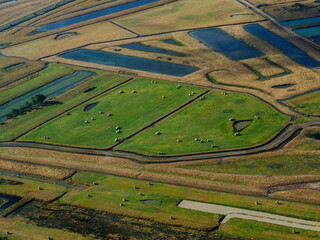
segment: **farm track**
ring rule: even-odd
[[[254,11],[262,16],[273,23],[274,24],[285,31],[286,32],[309,44],[309,45],[318,50],[320,50],[320,46],[314,42],[313,42],[307,38],[300,35],[294,32],[288,28],[279,23],[277,20],[262,10],[258,8],[253,4],[247,0],[236,0],[246,6],[250,9]]]
[[[216,158],[237,156],[241,156],[259,153],[274,150],[280,146],[282,147],[289,142],[295,138],[289,138],[294,134],[301,129],[312,126],[320,126],[320,122],[311,122],[307,123],[303,123],[292,127],[288,127],[282,132],[277,136],[268,142],[262,145],[255,147],[245,149],[225,151],[190,155],[170,156],[155,157],[139,154],[120,151],[108,150],[104,150],[84,148],[76,147],[70,147],[59,145],[54,145],[31,142],[16,142],[16,141],[0,143],[0,147],[17,147],[34,148],[57,151],[61,152],[70,153],[89,155],[107,156],[112,157],[117,157],[131,160],[140,163],[148,164],[155,163],[165,163],[180,162],[185,161],[211,159]]]

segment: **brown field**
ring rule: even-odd
[[[40,10],[57,3],[61,1],[59,0],[31,0],[33,1],[27,0],[19,0],[13,4],[9,4],[1,6],[0,7],[0,13],[1,17],[0,22],[0,26],[2,26],[19,19],[21,18],[29,15],[36,11]]]
[[[305,9],[303,9],[296,11],[292,12],[285,9],[282,7],[285,7],[292,10],[296,10],[297,9],[291,6],[295,3],[294,1],[290,2],[285,1],[281,3],[275,5],[267,6],[260,8],[266,11],[270,14],[276,17],[282,21],[285,21],[298,19],[312,17],[318,17],[320,8],[319,4],[317,2],[316,4],[314,0],[307,0],[303,1],[296,1],[305,6]]]
[[[231,24],[262,20],[262,19],[259,15],[232,18],[231,15],[238,14],[252,14],[254,13],[236,1],[226,0],[223,1],[219,0],[202,0],[200,5],[197,1],[187,0],[182,0],[160,7],[120,18],[114,21],[121,25],[141,34],[151,34],[186,29]]]
[[[284,72],[284,70],[279,67],[273,65],[267,62],[261,58],[258,58],[254,59],[250,59],[244,60],[241,62],[245,63],[257,71],[262,75],[266,77],[268,77],[276,75]]]
[[[33,164],[28,164],[3,160],[0,159],[0,169],[8,171],[23,173],[40,176],[56,179],[61,180],[66,178],[71,175],[74,171],[70,170],[53,167],[37,165]]]
[[[73,36],[68,36],[63,38],[59,40],[54,40],[55,34],[54,36],[50,36],[29,42],[7,48],[3,50],[3,53],[10,56],[16,56],[25,57],[31,59],[38,59],[48,55],[50,55],[73,48],[76,48],[90,43],[108,41],[124,38],[134,37],[135,35],[112,24],[108,22],[102,22],[92,25],[83,27],[73,30],[73,32],[77,32],[77,35]],[[35,48],[38,51],[34,51]]]

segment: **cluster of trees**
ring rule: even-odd
[[[37,94],[37,95],[31,98],[31,102],[27,101],[26,103],[19,108],[17,109],[12,109],[10,113],[7,114],[7,119],[10,119],[23,114],[34,109],[37,106],[42,104],[46,99],[46,97],[45,96],[41,94]]]

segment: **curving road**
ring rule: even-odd
[[[299,130],[307,127],[314,126],[320,126],[320,122],[307,122],[309,123],[304,123],[294,126],[289,126],[277,136],[268,142],[262,145],[255,147],[245,149],[225,151],[205,153],[203,154],[186,155],[174,156],[166,156],[156,157],[133,153],[119,151],[109,150],[103,150],[86,148],[74,147],[70,147],[57,145],[53,145],[29,142],[8,142],[0,143],[0,147],[19,147],[34,148],[51,150],[65,152],[70,153],[74,153],[90,155],[95,155],[115,157],[125,158],[131,160],[142,163],[163,163],[184,161],[209,159],[216,158],[236,156],[253,154],[268,151],[275,149],[280,146],[287,143],[292,135]]]
[[[224,215],[227,216],[220,223],[225,223],[229,220],[233,218],[237,218],[269,223],[279,225],[307,230],[316,231],[320,232],[320,223],[318,222],[289,217],[257,211],[243,209],[239,208],[231,207],[220,205],[199,202],[187,200],[182,200],[178,205],[178,207],[188,209],[205,212]]]

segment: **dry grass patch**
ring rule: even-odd
[[[62,0],[31,0],[33,1],[27,0],[20,0],[12,4],[4,5],[0,6],[0,13],[1,17],[0,22],[0,26],[5,25],[9,23],[29,15],[39,10],[40,10],[57,3],[61,1]]]
[[[271,64],[261,58],[253,58],[255,59],[251,59],[243,60],[242,62],[248,65],[260,73],[262,76],[266,77],[270,77],[275,75],[280,74],[284,72],[281,68]]]
[[[108,41],[123,38],[134,37],[135,35],[110,23],[106,22],[101,22],[93,25],[83,27],[75,29],[73,29],[73,32],[77,32],[77,35],[71,36],[66,37],[59,40],[54,40],[55,34],[54,36],[50,36],[7,48],[3,50],[3,53],[7,55],[25,57],[31,59],[38,59],[43,57],[61,52],[66,50],[79,47],[88,44],[96,42]]]
[[[40,176],[61,180],[66,178],[70,176],[75,171],[71,170],[64,169],[53,167],[45,166],[16,162],[5,160],[0,160],[0,169],[15,172],[23,173]]]
[[[253,12],[248,9],[237,1],[227,0],[202,0],[200,5],[197,1],[191,0],[182,0],[156,8],[148,10],[118,19],[116,22],[126,27],[142,34],[151,34],[163,32],[194,28],[230,24],[260,20],[263,18],[257,15],[242,17],[231,17],[231,15],[240,14],[253,14]]]
[[[291,200],[297,201],[304,202],[312,204],[320,204],[320,190],[310,189],[294,189],[296,190],[291,190],[281,191],[274,193],[273,192],[273,197],[281,199],[288,200],[293,201]]]

